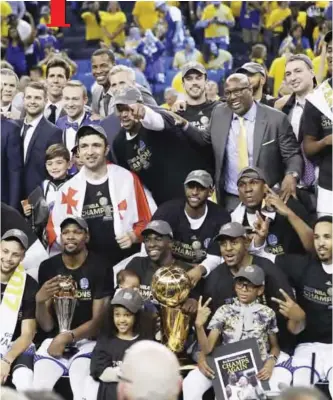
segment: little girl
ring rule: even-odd
[[[126,351],[131,345],[140,340],[153,338],[153,321],[149,314],[142,311],[143,305],[143,301],[139,292],[131,288],[127,288],[119,291],[111,301],[111,306],[108,317],[92,354],[90,371],[91,375],[86,381],[85,390],[85,400],[117,400],[117,389],[118,376],[124,355]]]

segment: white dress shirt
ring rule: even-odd
[[[292,110],[291,115],[290,121],[294,132],[297,139],[298,141],[299,133],[300,123],[304,108],[305,104],[305,100],[297,99],[296,97],[296,102]]]
[[[47,103],[44,110],[44,115],[46,119],[48,119],[51,113],[50,105],[52,105],[56,106],[56,121],[59,119],[61,111],[62,111],[63,106],[63,102],[61,99],[59,102],[55,103],[53,103],[49,101]]]
[[[63,141],[67,148],[71,155],[71,152],[75,145],[76,139],[76,135],[77,131],[76,131],[72,128],[68,128],[67,130],[66,128],[63,137]],[[85,116],[85,112],[83,112],[83,114],[78,119],[73,121],[68,117],[68,122],[73,123],[78,123],[79,128]]]
[[[27,130],[23,145],[24,155],[24,162],[26,161],[26,157],[28,148],[32,137],[35,130],[37,126],[41,120],[43,116],[43,114],[42,114],[36,118],[32,121],[31,122],[27,122],[26,117],[24,120],[24,124],[31,125],[31,127]],[[21,131],[21,135],[22,137],[24,126],[23,124]]]

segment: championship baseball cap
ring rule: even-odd
[[[21,244],[25,250],[27,250],[29,246],[29,243],[27,235],[21,230],[17,229],[11,229],[7,231],[6,231],[2,237],[1,240],[3,240],[13,238],[17,239]]]
[[[262,268],[256,265],[249,265],[251,266],[241,267],[238,272],[234,277],[234,280],[240,278],[244,278],[251,282],[253,284],[257,286],[261,286],[265,284],[265,274]]]
[[[194,62],[189,62],[184,65],[181,70],[182,78],[184,78],[189,71],[192,70],[196,71],[202,74],[207,74],[207,72],[205,68],[201,63],[193,61]]]
[[[147,225],[143,231],[142,230],[142,235],[146,235],[150,232],[154,232],[159,234],[160,235],[173,237],[173,233],[171,228],[169,224],[165,221],[161,220],[154,220],[147,224]]]
[[[249,178],[263,180],[261,181],[267,182],[264,171],[259,168],[255,167],[245,167],[239,174],[237,180],[237,184],[243,177]]]
[[[142,103],[143,101],[141,93],[137,88],[133,87],[128,87],[116,93],[114,101],[114,105],[123,104],[130,105],[134,104],[138,102]]]
[[[324,41],[327,43],[331,42],[332,40],[332,31],[329,31],[329,33],[328,31],[324,37]]]
[[[88,125],[85,125],[80,127],[77,132],[76,137],[76,145],[78,144],[79,140],[86,132],[90,131],[92,133],[90,134],[95,134],[107,141],[107,135],[103,127],[100,126],[96,124],[92,124]]]
[[[234,238],[241,237],[245,237],[246,235],[246,229],[240,223],[236,222],[231,222],[226,224],[221,227],[219,233],[215,236],[213,240],[215,241],[219,241],[222,237],[230,237]]]
[[[111,301],[111,305],[119,305],[124,307],[134,314],[136,313],[142,308],[143,304],[143,300],[139,292],[138,291],[131,288],[127,288],[121,290],[116,293],[114,297]]]
[[[191,182],[196,182],[203,186],[203,187],[208,188],[213,186],[213,180],[211,176],[207,171],[203,170],[195,170],[191,172],[190,172],[186,178],[184,184],[185,185]]]
[[[261,64],[253,62],[248,62],[244,64],[243,65],[235,71],[238,73],[242,73],[247,74],[247,73],[254,74],[259,73],[265,77],[266,77],[266,73],[265,69]]]
[[[87,232],[89,231],[88,225],[86,221],[82,218],[77,216],[72,215],[65,217],[64,220],[63,220],[60,225],[61,230],[67,225],[70,223],[74,223]]]

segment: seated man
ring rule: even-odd
[[[319,379],[328,380],[331,396],[333,395],[332,368],[332,274],[332,216],[324,216],[318,219],[314,227],[314,239],[315,255],[309,253],[305,256],[289,255],[277,256],[276,261],[276,266],[284,270],[288,276],[292,285],[295,289],[297,301],[306,314],[306,327],[297,337],[297,345],[293,357],[294,375],[293,379],[294,385],[306,385],[315,384]],[[280,309],[282,310],[284,306],[283,302],[276,300],[281,304]],[[311,369],[314,361],[314,373]],[[313,382],[310,381],[313,373]]]
[[[136,257],[132,259],[126,267],[126,270],[131,270],[139,277],[140,283],[140,291],[144,300],[153,300],[151,289],[152,278],[155,272],[162,266],[171,266],[176,265],[182,268],[186,271],[190,271],[192,266],[180,260],[175,260],[172,253],[172,241],[173,233],[171,227],[167,222],[160,220],[156,220],[151,222],[150,222],[142,232],[144,240],[145,249],[148,255],[147,257]],[[194,298],[197,299],[200,293],[200,288],[197,286],[191,293],[189,298],[183,305],[183,311],[186,312],[195,313],[197,302]]]
[[[246,167],[240,173],[237,180],[238,191],[241,202],[231,214],[232,221],[238,222],[245,226],[249,226],[255,228],[259,220],[263,219],[269,223],[266,240],[266,245],[263,251],[258,254],[264,257],[271,258],[270,255],[274,256],[287,253],[297,254],[298,253],[303,254],[313,248],[313,232],[309,225],[310,221],[310,217],[302,204],[291,196],[286,204],[268,187],[266,178],[264,172],[260,169],[256,167]]]
[[[220,206],[210,201],[209,198],[212,194],[213,190],[213,180],[211,176],[207,171],[201,170],[196,170],[189,173],[185,180],[184,185],[185,198],[171,200],[162,204],[153,215],[152,220],[163,220],[170,224],[173,234],[172,252],[174,257],[185,262],[200,266],[200,272],[205,275],[210,270],[210,266],[214,266],[220,264],[220,253],[218,244],[211,239],[218,234],[220,227],[230,221],[230,214]],[[197,282],[195,275],[191,275],[194,284]],[[198,269],[192,269],[192,274]]]
[[[31,389],[33,377],[33,362],[34,346],[32,342],[34,338],[36,330],[35,311],[36,306],[35,297],[37,290],[37,283],[25,271],[21,263],[25,256],[25,253],[28,248],[28,238],[23,231],[16,229],[12,229],[5,232],[1,239],[1,297],[0,308],[1,312],[0,347],[1,364],[0,369],[0,385],[5,385],[9,374],[12,374],[12,382],[19,391]]]
[[[103,259],[88,250],[89,234],[88,225],[84,219],[78,217],[70,216],[63,220],[60,226],[61,232],[62,253],[47,260],[42,263],[39,270],[39,290],[36,296],[36,315],[38,323],[43,331],[49,333],[49,339],[44,340],[36,354],[36,361],[34,367],[34,389],[41,390],[47,389],[51,390],[62,375],[68,372],[74,399],[82,399],[82,381],[89,375],[90,355],[96,343],[91,340],[98,332],[104,313],[106,303],[113,291],[112,286],[112,280],[108,279],[108,269]],[[76,295],[77,301],[71,325],[72,331],[60,332],[53,303],[53,296],[59,292],[59,280],[62,276],[71,276],[77,285]],[[70,352],[65,351],[68,345],[74,345],[74,350]]]

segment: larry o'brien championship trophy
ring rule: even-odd
[[[184,366],[190,362],[185,353],[185,345],[188,337],[190,326],[190,316],[184,313],[181,309],[182,304],[187,300],[191,289],[191,282],[186,272],[180,267],[174,266],[168,267],[162,267],[157,270],[153,276],[151,287],[153,296],[160,304],[161,334],[161,342],[176,354],[180,362],[184,367],[181,369],[188,369]]]
[[[57,317],[59,328],[60,333],[69,332],[71,329],[71,325],[77,301],[76,294],[77,287],[76,283],[71,276],[60,276],[59,281],[59,291],[55,294],[53,299],[55,312]],[[64,354],[65,358],[73,356],[78,350],[74,343],[66,346]]]

